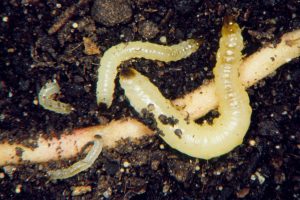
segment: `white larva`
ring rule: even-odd
[[[127,60],[134,58],[143,58],[153,60],[157,60],[166,62],[175,61],[185,58],[189,56],[199,48],[199,43],[195,40],[190,39],[175,45],[169,46],[160,45],[147,42],[142,42],[138,41],[134,42],[122,43],[112,47],[105,52],[100,62],[100,66],[98,70],[98,79],[96,93],[97,99],[97,103],[105,103],[109,108],[112,102],[115,85],[115,79],[118,71],[117,68],[121,63]]]
[[[64,114],[69,114],[73,109],[71,105],[58,101],[57,101],[53,99],[53,95],[56,94],[60,93],[60,88],[57,82],[55,81],[51,81],[53,82],[48,82],[44,85],[40,91],[38,96],[39,104],[46,109],[57,113]]]
[[[241,144],[250,124],[251,112],[251,108],[249,105],[249,98],[238,77],[238,68],[241,62],[242,55],[241,51],[243,48],[243,42],[240,29],[236,23],[228,23],[223,26],[219,49],[217,55],[217,64],[213,71],[215,76],[216,92],[219,101],[219,105],[218,109],[220,113],[220,117],[214,120],[212,125],[204,124],[200,126],[192,121],[187,122],[180,112],[174,108],[169,100],[165,99],[157,88],[147,78],[136,71],[132,70],[130,75],[121,75],[120,79],[121,87],[125,90],[125,94],[129,100],[131,105],[140,113],[150,104],[155,108],[147,111],[153,113],[158,127],[163,133],[161,136],[170,146],[188,155],[199,158],[208,159],[227,153],[237,146]],[[169,124],[160,120],[161,115],[171,118],[175,118],[178,122],[174,124]],[[228,60],[227,50],[233,51]]]
[[[69,178],[76,175],[81,172],[91,167],[95,161],[99,156],[102,150],[103,144],[100,138],[99,137],[95,137],[94,143],[92,147],[84,159],[77,162],[67,168],[50,171],[48,172],[48,176],[49,174],[51,180],[64,179]]]

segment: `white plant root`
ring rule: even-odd
[[[38,147],[33,149],[28,148],[21,144],[13,143],[11,144],[6,141],[2,141],[0,145],[0,166],[12,164],[20,164],[28,162],[37,163],[46,162],[52,160],[66,159],[76,156],[88,142],[93,140],[94,136],[100,133],[103,140],[104,147],[109,148],[114,148],[118,140],[128,138],[136,139],[154,134],[149,128],[134,119],[128,118],[123,120],[113,121],[106,125],[101,125],[80,129],[76,129],[68,134],[63,134],[60,138],[44,139],[41,135],[37,141]],[[295,58],[300,56],[300,29],[292,32],[284,34],[281,39],[281,42],[274,47],[270,46],[264,47],[248,57],[244,59],[240,68],[240,79],[245,86],[250,86],[269,75],[282,65]],[[183,108],[182,113],[188,112],[190,115],[190,119],[195,119],[204,115],[210,110],[215,108],[218,104],[215,94],[215,87],[212,82],[207,85],[201,86],[192,92],[186,95],[182,98],[177,99],[172,103]],[[18,148],[23,151],[22,155],[17,154]],[[275,59],[272,62],[271,58]]]
[[[144,136],[151,135],[152,131],[146,126],[134,119],[129,118],[116,121],[113,121],[108,124],[104,125],[99,125],[86,128],[78,129],[73,130],[71,133],[64,133],[60,138],[44,139],[41,135],[37,141],[37,148],[32,149],[25,146],[21,144],[10,144],[7,142],[0,144],[0,166],[12,164],[20,164],[26,162],[39,163],[46,162],[52,160],[56,160],[65,159],[73,157],[82,152],[82,148],[91,141],[93,141],[95,136],[98,135],[102,137],[103,147],[112,148],[122,139],[130,138],[131,139],[140,138]],[[19,150],[23,151],[21,155],[17,154]]]

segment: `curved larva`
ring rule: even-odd
[[[51,82],[49,82],[44,85],[40,91],[38,96],[39,104],[46,109],[49,110],[53,111],[57,113],[64,114],[69,114],[73,109],[71,105],[54,100],[53,97],[54,94],[58,94],[60,92],[60,88],[57,82],[55,81]]]
[[[166,62],[175,61],[185,58],[189,56],[199,48],[199,44],[196,40],[190,39],[175,45],[169,46],[165,46],[151,43],[147,42],[142,42],[138,41],[134,42],[122,43],[112,47],[105,52],[100,62],[100,66],[98,70],[98,79],[96,92],[97,98],[97,103],[105,103],[108,107],[112,104],[114,90],[115,86],[115,78],[117,74],[117,67],[124,61],[134,58],[143,58],[153,60],[157,60]]]
[[[48,176],[49,174],[51,180],[64,179],[69,178],[91,167],[100,154],[102,150],[103,144],[100,138],[95,137],[94,144],[84,159],[77,162],[67,168],[50,171],[48,172]]]
[[[181,113],[173,107],[170,101],[164,98],[156,87],[144,76],[133,70],[130,76],[121,75],[120,82],[131,104],[137,111],[141,113],[143,109],[147,109],[148,105],[152,105],[148,112],[153,113],[159,129],[163,132],[160,136],[172,147],[188,155],[199,158],[208,159],[227,153],[240,144],[241,144],[250,124],[251,110],[247,93],[238,78],[238,70],[241,60],[241,51],[243,48],[243,42],[240,29],[236,23],[230,23],[224,25],[222,29],[222,36],[220,40],[220,46],[217,55],[217,64],[213,71],[215,76],[216,87],[216,91],[219,101],[219,111],[221,116],[213,121],[213,125],[204,124],[200,126],[192,121],[187,121]],[[171,123],[164,119],[173,119]]]

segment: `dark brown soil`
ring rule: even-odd
[[[117,23],[104,25],[95,20],[95,11],[91,12],[94,1],[81,1],[81,5],[75,0],[45,1],[39,0],[2,0],[0,7],[0,141],[20,142],[30,138],[34,139],[41,133],[46,135],[53,131],[58,137],[63,130],[89,126],[102,123],[104,119],[116,119],[126,116],[137,116],[122,95],[122,90],[118,87],[112,108],[97,107],[95,94],[96,74],[100,56],[84,54],[83,37],[90,37],[100,48],[101,54],[113,45],[126,41],[141,40],[152,37],[151,42],[160,43],[159,38],[166,35],[168,45],[190,38],[204,39],[204,44],[199,51],[188,58],[178,62],[166,64],[142,59],[135,62],[125,62],[124,67],[129,64],[148,76],[161,90],[166,97],[173,98],[180,96],[194,89],[205,80],[213,77],[211,69],[214,65],[223,17],[228,14],[237,16],[237,21],[242,28],[246,47],[244,51],[246,55],[254,52],[266,42],[276,42],[283,33],[300,28],[300,2],[296,0],[207,1],[201,0],[147,0],[115,1],[127,4],[125,21],[120,20],[107,6],[106,23]],[[243,144],[227,155],[207,161],[194,159],[170,149],[159,137],[146,138],[139,144],[134,144],[123,141],[117,149],[104,151],[92,168],[72,178],[54,183],[48,181],[45,173],[49,166],[54,167],[66,166],[70,162],[41,164],[18,166],[10,176],[7,169],[0,168],[0,199],[71,199],[72,187],[84,185],[91,186],[91,192],[72,198],[85,199],[235,199],[299,199],[300,179],[299,167],[300,121],[300,62],[299,58],[283,66],[271,77],[264,80],[248,90],[253,110],[252,123]],[[77,110],[66,116],[54,113],[34,104],[39,90],[49,80],[56,78],[62,89],[61,100],[72,104]],[[50,35],[48,30],[68,7],[71,16],[57,32]],[[123,165],[125,160],[131,164],[127,169]],[[256,145],[249,145],[254,140]],[[165,64],[164,68],[156,67]],[[141,26],[147,22],[149,26]]]

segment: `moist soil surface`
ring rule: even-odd
[[[244,54],[249,55],[267,43],[277,43],[282,34],[300,28],[300,2],[296,0],[207,1],[201,0],[134,0],[130,1],[122,0],[105,1],[82,0],[78,1],[68,0],[22,0],[3,0],[0,4],[0,141],[20,142],[29,140],[34,141],[40,133],[47,137],[58,137],[64,131],[103,123],[128,116],[139,117],[124,96],[121,86],[117,84],[115,99],[111,108],[96,105],[95,90],[99,60],[105,51],[112,46],[122,42],[141,40],[162,44],[165,38],[167,45],[175,44],[188,38],[200,39],[204,42],[198,51],[186,59],[177,62],[165,63],[140,59],[131,60],[123,63],[122,67],[132,66],[145,75],[158,87],[166,98],[173,99],[191,91],[207,80],[213,78],[212,69],[214,65],[223,18],[226,14],[235,16],[237,23],[242,27],[245,44]],[[68,179],[55,182],[50,181],[46,175],[47,170],[67,166],[83,156],[71,160],[0,168],[0,199],[188,199],[299,199],[300,180],[299,167],[300,115],[300,62],[299,57],[281,67],[278,71],[247,90],[249,94],[253,111],[251,125],[242,145],[225,155],[208,161],[189,157],[172,149],[159,137],[144,138],[138,143],[123,141],[114,149],[104,149],[94,165],[88,170]],[[57,98],[72,105],[75,109],[70,115],[62,115],[46,110],[37,104],[38,92],[47,81],[56,79],[61,88],[61,93]],[[72,192],[79,186],[86,186],[90,190],[78,196],[72,196]],[[83,38],[88,38],[93,44],[89,47],[83,43]],[[217,112],[212,112],[204,119],[211,119]],[[127,161],[131,165],[123,167]]]

